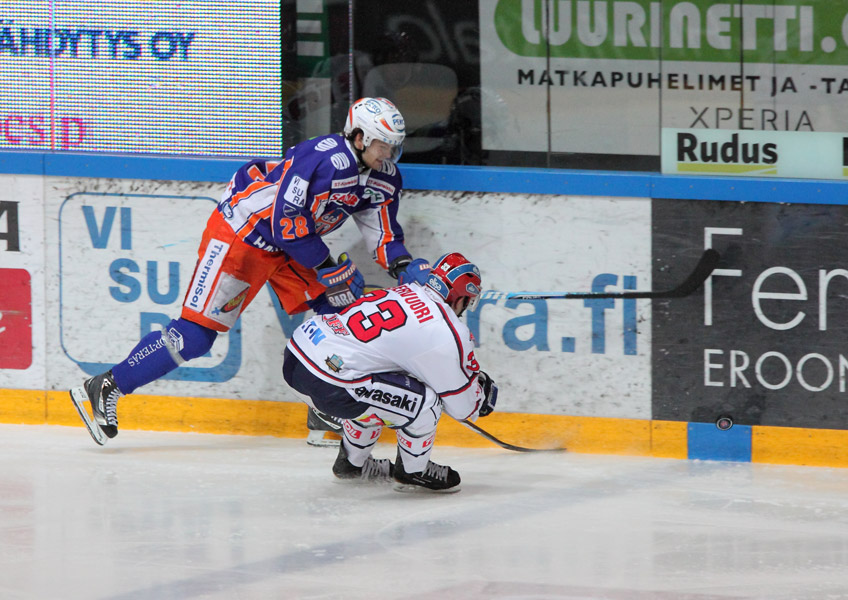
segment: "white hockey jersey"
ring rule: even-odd
[[[308,320],[296,330],[287,346],[314,375],[332,384],[353,389],[371,381],[371,374],[402,371],[412,375],[433,389],[442,398],[444,411],[456,419],[474,419],[485,397],[476,376],[480,369],[473,351],[473,338],[468,328],[445,302],[426,286],[411,283],[367,294],[337,314],[317,315]]]

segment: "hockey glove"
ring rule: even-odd
[[[478,382],[482,388],[484,397],[484,400],[478,412],[479,417],[484,417],[490,414],[494,411],[498,394],[498,389],[491,378],[485,373],[485,372],[481,371],[478,374]]]
[[[327,287],[326,294],[328,303],[335,308],[344,308],[363,295],[364,287],[364,277],[346,253],[342,253],[339,257],[339,263],[335,266],[317,269],[317,281]]]
[[[399,286],[413,281],[424,286],[431,270],[431,264],[425,259],[419,258],[409,262],[405,265],[400,265],[403,270],[398,273],[397,277]]]

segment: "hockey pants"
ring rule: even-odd
[[[373,375],[370,382],[351,389],[333,385],[315,376],[286,348],[282,373],[288,385],[308,398],[307,404],[325,413],[343,419],[343,440],[350,462],[356,466],[362,466],[380,437],[384,427],[396,429],[399,454],[406,472],[422,472],[427,466],[435,437],[437,423],[441,415],[441,402],[434,390],[419,380],[404,373],[382,373]]]

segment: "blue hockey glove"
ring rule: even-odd
[[[342,253],[339,257],[338,265],[317,270],[317,280],[327,288],[326,293],[328,303],[335,308],[344,308],[363,295],[364,287],[364,277],[346,253]]]
[[[415,282],[424,285],[431,270],[431,265],[426,259],[418,258],[410,262],[406,265],[404,270],[398,273],[398,284],[402,285],[406,283]]]
[[[497,401],[498,389],[491,378],[484,372],[480,371],[478,374],[478,382],[482,388],[484,396],[484,400],[478,412],[479,417],[485,417],[493,412]]]

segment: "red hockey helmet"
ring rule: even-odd
[[[481,277],[478,267],[469,261],[460,253],[454,252],[441,256],[433,266],[426,284],[443,298],[449,305],[453,306],[456,300],[466,296],[469,300],[466,307],[473,306],[481,292]]]

